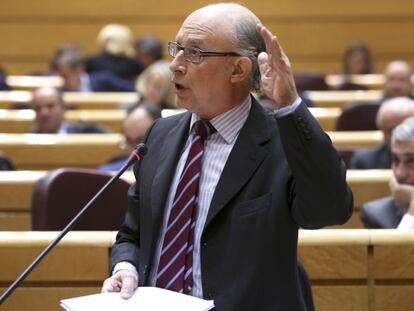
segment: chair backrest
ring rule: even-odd
[[[295,72],[294,74],[294,78],[297,90],[299,91],[316,90],[328,90],[330,89],[325,80],[325,76],[322,74],[318,72]]]
[[[71,168],[60,168],[47,174],[35,183],[32,194],[32,230],[62,230],[69,222],[90,200],[111,177],[109,174],[101,173],[91,169]],[[73,229],[76,230],[117,230],[123,221],[127,207],[127,194],[130,184],[120,178],[99,198],[81,218],[79,222]]]
[[[378,130],[376,123],[376,115],[378,110],[380,106],[380,103],[360,102],[352,102],[345,105],[344,104],[341,115],[337,118],[336,131],[361,131]]]

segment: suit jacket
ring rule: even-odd
[[[93,92],[135,92],[135,87],[134,82],[123,79],[110,72],[95,72],[89,74],[90,82],[90,87]]]
[[[361,220],[366,228],[397,228],[400,222],[406,211],[402,208],[399,208],[395,206],[393,198],[391,196],[368,202],[362,206],[362,208],[359,214]]]
[[[67,126],[67,134],[71,134],[90,133],[106,133],[110,132],[108,129],[100,125],[92,123],[87,123],[80,122],[78,123],[68,123]],[[38,128],[34,128],[29,131],[32,133],[40,133]]]
[[[110,55],[110,54],[103,52],[102,53],[89,57],[86,61],[86,71],[89,73],[94,72],[105,71],[109,71],[124,79],[130,80],[134,79],[143,71],[144,67],[134,59],[123,56]]]
[[[297,248],[298,228],[319,228],[326,225],[343,224],[352,214],[352,193],[346,184],[344,164],[332,146],[331,142],[303,103],[293,113],[277,118],[266,113],[258,103],[253,100],[252,108],[226,163],[217,185],[210,207],[201,240],[201,261],[203,298],[214,299],[217,311],[272,310],[306,310],[301,293],[297,264]],[[140,274],[139,285],[148,285],[155,248],[162,223],[166,200],[177,162],[189,132],[190,112],[155,121],[145,139],[148,149],[147,156],[133,168],[137,182],[129,191],[130,203],[124,223],[121,227],[111,254],[111,270],[118,261],[128,261],[136,266]]]
[[[350,169],[389,169],[391,166],[391,154],[389,146],[385,144],[378,146],[372,148],[357,150],[353,155],[350,162]]]

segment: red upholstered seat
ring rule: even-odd
[[[35,183],[32,195],[32,230],[60,230],[64,228],[75,215],[99,190],[112,176],[89,169],[73,168],[60,168],[49,173]],[[130,185],[125,181],[121,179],[115,182],[90,208],[82,217],[79,223],[73,228],[76,230],[117,230],[121,224],[125,215],[127,207],[127,192]]]

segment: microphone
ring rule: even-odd
[[[78,222],[82,216],[94,203],[114,182],[120,178],[120,177],[125,171],[129,167],[139,161],[145,156],[147,152],[147,148],[145,144],[139,143],[131,153],[130,157],[124,165],[94,196],[75,216],[66,226],[55,239],[50,242],[49,244],[40,254],[26,269],[10,286],[2,295],[0,298],[0,305],[4,302],[11,293],[18,287],[21,282],[25,280],[32,271],[43,259],[60,241]]]

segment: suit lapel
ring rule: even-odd
[[[271,139],[271,134],[269,121],[264,111],[253,98],[251,110],[245,124],[242,129],[232,150],[226,163],[216,188],[210,207],[205,226],[205,229],[210,222],[240,190],[249,180],[259,165],[264,159],[268,152],[263,144]]]

